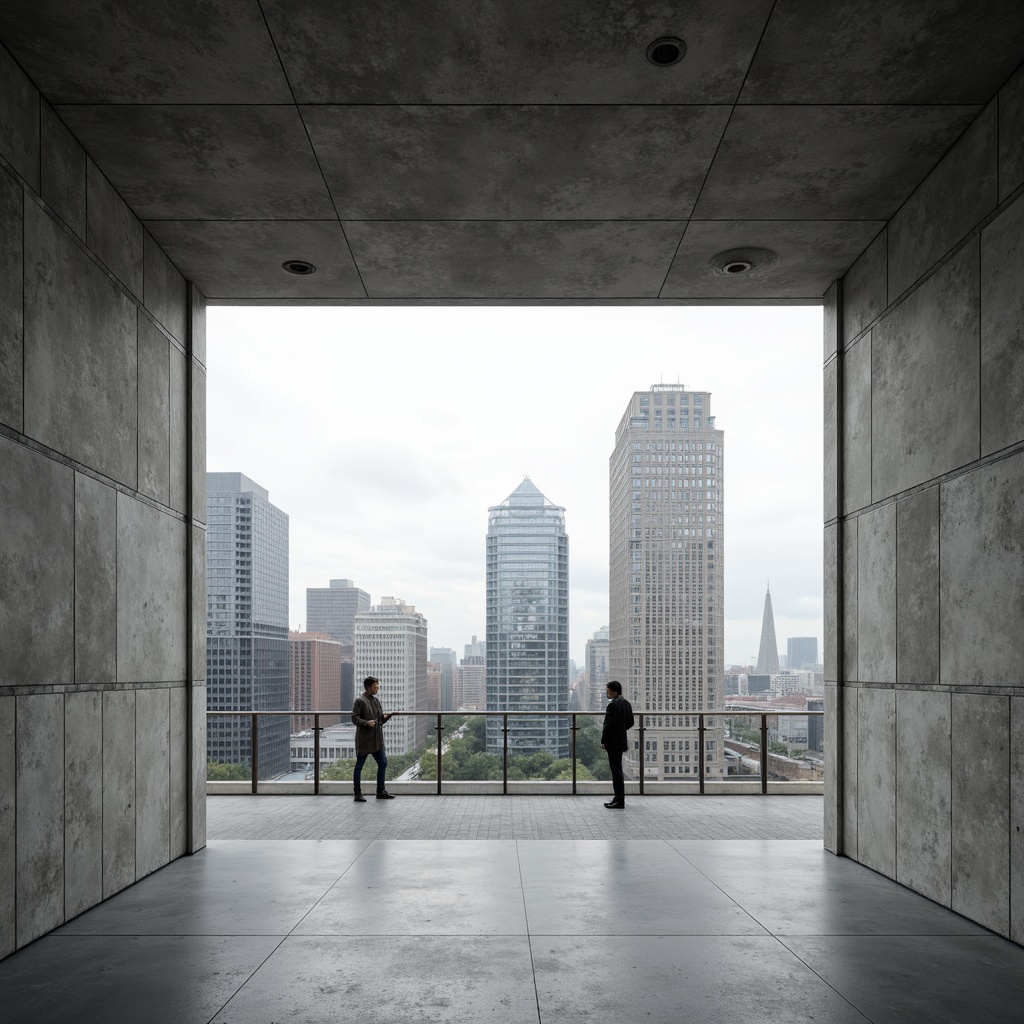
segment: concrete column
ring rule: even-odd
[[[1019,140],[1024,134],[1024,72],[1019,72],[971,125],[826,298],[826,595],[827,736],[837,749],[829,757],[825,844],[1018,941],[1024,940],[1024,889],[1019,885],[1024,802],[1020,705],[1024,698],[1024,365],[1024,172]]]
[[[0,958],[205,841],[205,299],[192,289],[6,51],[0,48],[0,480],[0,581]]]

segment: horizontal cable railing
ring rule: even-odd
[[[760,718],[759,769],[761,794],[767,794],[769,769],[768,718],[788,717],[822,718],[825,712],[818,710],[777,710],[761,711],[733,708],[728,710],[706,711],[656,710],[635,713],[638,732],[639,769],[639,794],[644,794],[645,770],[645,736],[647,719],[664,717],[697,719],[699,767],[704,769],[705,743],[708,720],[712,720],[710,728],[715,728],[714,718]],[[394,711],[389,717],[425,717],[436,719],[437,745],[437,768],[436,793],[442,794],[443,772],[443,719],[477,717],[502,719],[502,794],[508,794],[509,749],[508,744],[509,720],[529,717],[570,718],[570,757],[572,764],[572,794],[577,795],[576,735],[579,728],[577,721],[581,717],[604,718],[604,712],[564,711],[482,711],[469,710],[445,712],[425,711]],[[343,710],[315,711],[300,709],[285,711],[207,711],[207,717],[250,718],[251,792],[257,795],[259,780],[259,739],[258,722],[260,718],[313,718],[313,747],[314,795],[321,793],[321,764],[319,736],[323,728],[320,724],[322,718],[351,718],[351,713]],[[705,794],[705,775],[702,769],[698,774],[698,793]]]

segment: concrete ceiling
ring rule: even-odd
[[[842,274],[1024,58],[1024,4],[1016,0],[577,0],[344,0],[151,0],[134,5],[95,0],[7,0],[0,8],[0,38],[184,273],[214,301],[818,301],[832,279]],[[711,262],[720,252],[751,247],[770,251],[746,274],[724,275]],[[655,67],[644,57],[649,43],[666,34],[686,41],[686,57],[672,67]],[[309,260],[318,272],[299,278],[281,270],[285,259]]]

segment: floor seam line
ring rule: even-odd
[[[821,974],[812,967],[793,949],[788,945],[777,935],[773,934],[772,937],[800,963],[841,999],[868,1021],[872,1024],[876,1024],[874,1019],[826,980]]]
[[[538,1024],[542,1024],[542,1018],[539,999],[539,987],[537,981],[536,970],[532,947],[532,938],[530,932],[528,911],[522,867],[519,851],[519,839],[514,840],[516,854],[517,866],[519,874],[521,894],[523,902],[524,917],[526,928],[526,935],[531,967],[531,973],[533,981]]]

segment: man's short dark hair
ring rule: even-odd
[[[380,681],[375,677],[371,676],[367,676],[363,682],[364,690],[368,690],[374,683]]]
[[[611,690],[618,695],[621,696],[622,692],[622,687],[620,683],[616,680],[612,680],[607,683],[607,688]]]

